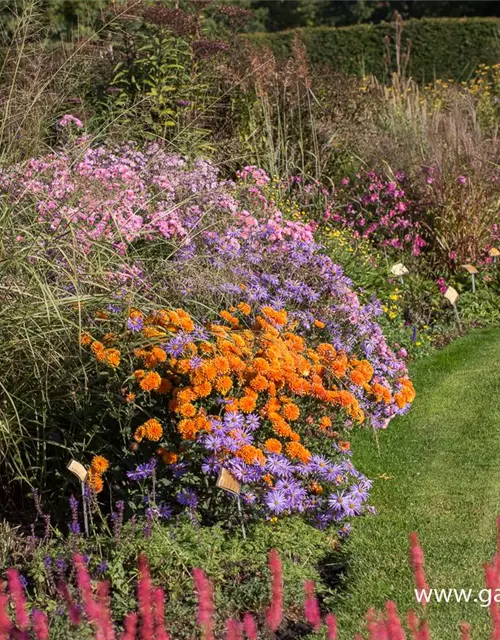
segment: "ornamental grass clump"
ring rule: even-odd
[[[211,509],[216,496],[216,477],[225,468],[242,486],[241,496],[244,510],[252,518],[281,516],[298,512],[321,528],[365,512],[370,483],[350,462],[350,444],[345,438],[345,426],[370,422],[362,407],[378,405],[393,414],[407,410],[415,395],[411,381],[404,375],[389,383],[376,373],[372,364],[326,342],[325,324],[317,318],[310,332],[301,336],[298,323],[286,311],[264,306],[256,311],[243,302],[220,312],[220,320],[201,326],[185,311],[163,309],[147,314],[133,308],[127,317],[109,314],[103,325],[107,339],[97,335],[99,325],[80,339],[101,369],[106,368],[109,378],[107,393],[115,412],[115,421],[129,425],[127,436],[134,452],[146,461],[127,474],[130,480],[166,477],[165,488],[157,491],[162,501],[175,511],[185,510],[202,515]],[[108,431],[107,440],[116,447],[116,435]],[[93,475],[89,478],[93,489],[100,492]]]

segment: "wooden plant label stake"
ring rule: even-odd
[[[80,463],[73,459],[67,464],[67,469],[77,477],[81,482],[85,482],[88,473],[84,466]]]
[[[468,264],[464,265],[462,265],[465,270],[470,274],[471,274],[472,282],[472,292],[475,293],[476,289],[475,278],[475,274],[479,273],[477,269],[474,265]]]
[[[447,288],[445,294],[444,292],[444,297],[452,304],[460,332],[462,331],[461,323],[456,303],[459,297],[458,292],[451,286]]]
[[[398,276],[400,280],[403,285],[403,276],[409,273],[409,270],[405,267],[403,263],[396,263],[396,264],[392,266],[390,271],[392,275]]]
[[[240,495],[241,487],[240,483],[233,477],[231,473],[222,467],[217,480],[216,486],[236,496],[238,512],[240,518],[243,537],[246,541],[246,533],[243,518]]]
[[[240,496],[241,487],[239,482],[233,477],[231,473],[224,468],[222,468],[219,474],[216,485],[217,487],[222,489],[237,496]]]
[[[73,459],[67,464],[67,469],[72,473],[79,479],[81,487],[82,501],[83,512],[84,518],[84,525],[85,531],[87,538],[89,535],[89,530],[87,508],[86,498],[85,491],[85,481],[87,477],[88,472],[82,464]]]

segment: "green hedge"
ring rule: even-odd
[[[480,63],[493,64],[500,61],[500,18],[443,18],[439,19],[416,19],[405,22],[403,29],[403,42],[411,40],[411,55],[409,72],[418,81],[430,81],[437,77],[444,79],[453,78],[459,80],[466,79]],[[349,74],[373,74],[382,80],[386,75],[384,57],[386,49],[385,38],[388,34],[394,41],[395,27],[390,23],[367,24],[338,28],[326,27],[308,28],[272,33],[260,33],[247,36],[257,45],[267,45],[279,56],[289,56],[294,35],[298,33],[305,44],[312,63],[325,64]],[[394,65],[394,45],[390,46]]]

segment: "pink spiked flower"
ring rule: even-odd
[[[149,568],[145,557],[142,553],[139,558],[139,574],[140,574],[138,586],[138,601],[141,618],[141,636],[142,640],[151,640],[154,636],[154,629],[152,605],[152,588]]]
[[[226,640],[242,640],[242,631],[241,624],[237,620],[233,619],[228,619],[226,623]]]
[[[460,640],[470,640],[470,625],[466,622],[462,622],[460,627],[461,631]]]
[[[325,618],[325,622],[327,629],[327,634],[328,640],[337,640],[337,623],[336,618],[333,613],[329,613]]]
[[[130,612],[125,615],[124,621],[124,631],[122,635],[121,640],[135,640],[136,636],[136,631],[138,624],[138,614]]]
[[[399,617],[397,613],[396,604],[392,601],[388,601],[386,605],[386,625],[389,637],[390,640],[405,640],[405,634]]]
[[[272,631],[276,631],[281,623],[283,616],[283,581],[281,560],[276,550],[272,549],[269,555],[269,566],[272,578],[271,591],[271,602],[267,612],[266,619],[268,627]]]
[[[0,583],[0,640],[8,640],[12,624],[9,617],[8,612],[8,598],[7,594],[3,591],[3,587]]]
[[[193,574],[198,600],[198,624],[202,629],[204,640],[213,640],[213,616],[215,612],[215,608],[213,596],[213,589],[211,584],[204,572],[200,569],[194,569]]]
[[[309,580],[304,583],[304,589],[306,597],[304,604],[304,612],[306,619],[313,628],[315,632],[319,631],[321,624],[321,615],[318,601],[315,595],[315,588],[314,581]]]
[[[33,610],[32,616],[33,622],[33,629],[37,640],[49,640],[49,632],[48,621],[47,617],[45,613],[39,610]]]
[[[154,616],[156,631],[156,636],[157,640],[169,640],[169,636],[167,632],[165,627],[164,614],[164,592],[162,588],[156,588],[153,592]]]
[[[17,626],[22,631],[26,630],[29,626],[30,621],[27,611],[26,600],[23,585],[22,585],[19,573],[16,569],[11,568],[6,571],[10,596],[14,606]]]
[[[244,631],[246,635],[249,640],[257,640],[258,634],[257,626],[254,617],[249,613],[245,613],[243,620],[243,625]]]
[[[411,560],[414,576],[416,588],[426,592],[429,590],[426,580],[424,568],[424,556],[423,551],[419,543],[417,534],[413,532],[410,534]],[[423,602],[424,606],[427,603]]]

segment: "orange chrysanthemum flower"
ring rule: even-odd
[[[196,408],[193,404],[189,403],[182,403],[184,404],[180,404],[176,411],[182,416],[186,418],[191,418],[195,416],[196,414]]]
[[[281,444],[278,440],[274,438],[270,438],[265,441],[264,445],[266,450],[270,452],[270,453],[274,453],[278,454],[281,453],[282,449],[282,445]]]
[[[168,450],[163,448],[159,448],[157,452],[163,462],[168,465],[175,464],[178,462],[179,457],[177,453]]]
[[[238,405],[240,409],[244,413],[250,413],[254,411],[256,407],[256,399],[249,396],[244,396],[239,400]]]
[[[330,417],[326,416],[324,416],[320,418],[319,423],[320,428],[325,430],[332,426],[332,422]]]
[[[91,462],[91,469],[94,473],[98,474],[102,474],[106,472],[109,468],[109,462],[104,456],[98,455],[94,456]]]
[[[162,377],[160,385],[156,391],[160,394],[166,395],[172,391],[173,387],[172,383],[169,379],[163,378]]]
[[[135,431],[133,437],[136,442],[141,442],[143,439],[145,434],[145,430],[143,426],[139,426]]]
[[[157,419],[152,418],[146,421],[142,426],[144,430],[144,438],[151,441],[156,442],[160,440],[163,434],[163,429],[160,423]]]
[[[300,410],[298,406],[293,403],[288,403],[283,406],[282,411],[283,417],[288,420],[291,421],[297,420],[300,414]]]
[[[191,419],[184,419],[179,422],[177,428],[181,436],[185,440],[195,440],[197,432],[197,427],[195,421]]]
[[[86,334],[85,332],[81,334],[80,339],[80,344],[83,346],[88,346],[90,343],[91,345],[92,340],[91,336],[87,333]]]
[[[90,488],[96,493],[100,493],[103,489],[104,484],[101,475],[89,469],[89,473],[87,475],[87,483]]]
[[[286,445],[286,449],[287,453],[291,459],[297,459],[304,463],[308,463],[311,457],[311,453],[301,444],[296,442],[291,442]]]
[[[205,397],[209,396],[212,391],[212,386],[210,382],[206,381],[200,384],[196,385],[193,389],[194,393],[199,397]]]
[[[112,368],[116,368],[119,366],[121,357],[120,351],[116,349],[106,349],[104,352],[104,356],[106,364]]]
[[[318,329],[323,329],[325,327],[325,323],[317,319],[315,319],[314,322],[315,327],[320,328]]]
[[[142,390],[147,391],[152,391],[156,390],[160,387],[162,380],[160,375],[157,372],[151,371],[144,375],[139,384]]]
[[[240,323],[238,319],[239,318],[237,318],[227,311],[223,310],[219,314],[221,318],[230,324],[233,328],[237,328],[238,327]]]
[[[249,384],[252,389],[257,392],[261,392],[265,390],[268,386],[268,381],[264,376],[259,374],[252,379]]]
[[[223,395],[226,395],[230,391],[233,386],[233,381],[229,376],[226,375],[219,377],[216,381],[214,386],[217,391]]]
[[[242,302],[237,305],[238,310],[245,315],[249,315],[251,312],[251,308],[249,304],[245,303]]]
[[[353,383],[359,386],[362,386],[365,382],[366,381],[365,376],[359,369],[354,369],[350,374],[350,378]]]

